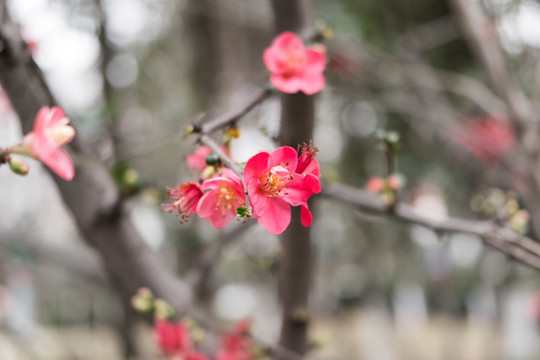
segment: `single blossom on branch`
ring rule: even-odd
[[[301,38],[292,32],[283,32],[275,38],[270,47],[265,50],[263,54],[263,60],[266,66],[271,73],[270,78],[270,82],[279,90],[283,92],[292,94],[301,91],[308,95],[314,94],[322,90],[325,85],[325,79],[323,73],[326,66],[326,60],[325,56],[326,50],[325,45],[305,46]]]
[[[69,121],[66,117],[62,109],[58,107],[42,107],[36,116],[34,124],[33,130],[24,137],[23,142],[19,144],[7,149],[2,152],[3,158],[8,158],[10,154],[16,154],[28,156],[40,161],[46,165],[59,176],[66,180],[71,180],[74,176],[75,171],[73,163],[67,152],[60,147],[71,142],[75,135],[75,129],[68,125]]]
[[[304,147],[299,162],[298,152],[291,147],[286,146],[276,149],[272,153],[261,152],[248,160],[245,167],[243,177],[253,209],[254,215],[257,219],[259,224],[268,231],[274,234],[280,234],[287,228],[291,220],[291,213],[290,206],[301,206],[301,221],[304,226],[309,226],[313,218],[308,208],[307,201],[313,193],[320,193],[319,172],[319,166],[314,156],[315,152],[312,148]]]

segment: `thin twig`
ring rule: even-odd
[[[212,120],[195,127],[194,132],[204,134],[210,134],[231,124],[245,116],[254,108],[270,96],[273,92],[271,87],[269,85],[255,92],[244,104],[228,114],[225,114]]]
[[[455,218],[434,219],[420,214],[408,205],[401,203],[395,204],[392,210],[381,200],[369,193],[346,185],[338,184],[325,184],[321,195],[345,202],[361,210],[391,217],[405,222],[424,226],[438,232],[457,233],[466,233],[480,237],[487,243],[496,247],[513,257],[535,268],[540,270],[540,244],[532,239],[517,233],[509,228],[496,224],[491,221],[478,221]]]

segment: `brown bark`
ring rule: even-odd
[[[279,344],[283,347],[302,355],[306,354],[309,313],[308,308],[308,300],[311,281],[311,270],[312,262],[310,229],[300,224],[300,208],[292,208],[292,223],[282,235],[283,250],[279,265],[279,282],[280,298],[283,308],[283,318]],[[304,142],[309,142],[313,135],[314,119],[314,96],[308,96],[302,93],[281,95],[281,111],[280,144],[296,147]],[[288,30],[300,33],[307,28],[311,7],[310,1],[296,0],[274,0],[272,3],[274,12],[276,32],[279,33]]]
[[[101,254],[106,268],[112,277],[118,281],[120,294],[124,299],[128,299],[141,287],[146,286],[177,309],[185,309],[191,301],[191,291],[185,283],[179,280],[157,255],[144,242],[130,221],[113,180],[107,168],[99,161],[93,157],[89,147],[79,135],[74,140],[70,152],[76,163],[76,176],[70,183],[53,176],[64,201],[71,211],[83,237],[88,244]],[[20,36],[17,26],[8,19],[4,12],[0,32],[0,82],[11,101],[14,109],[20,117],[24,133],[31,131],[35,115],[40,107],[56,103],[43,79],[41,72],[33,61],[28,50]]]

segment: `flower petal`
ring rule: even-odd
[[[312,214],[309,209],[307,203],[306,203],[301,206],[301,222],[303,226],[308,227],[311,225],[312,221]]]
[[[283,191],[285,194],[282,199],[293,206],[297,206],[302,204],[306,202],[313,193],[310,186],[301,175],[294,173],[296,174],[292,174],[293,179],[287,183],[286,187]]]
[[[277,198],[268,198],[270,201],[270,205],[264,214],[265,215],[258,216],[258,223],[264,228],[271,233],[277,235],[282,233],[287,227],[290,223],[291,219],[291,213],[290,206],[286,202],[281,199]]]
[[[296,93],[302,89],[304,85],[303,79],[297,76],[285,76],[277,73],[273,73],[270,77],[270,82],[280,91],[284,93],[292,94]]]
[[[321,192],[321,188],[320,181],[318,177],[312,174],[307,174],[304,179],[305,179],[306,184],[308,185],[313,193],[319,193]]]
[[[60,148],[55,147],[51,149],[47,154],[39,154],[40,160],[59,176],[64,179],[68,181],[72,180],[74,176],[75,171],[73,163],[70,157],[66,151]]]
[[[244,169],[243,178],[244,182],[247,186],[251,183],[255,182],[258,184],[260,177],[272,166],[269,162],[270,154],[266,152],[260,152],[249,159],[246,164]]]
[[[272,167],[277,166],[282,166],[286,167],[289,171],[293,171],[296,169],[298,161],[298,155],[297,151],[293,148],[289,146],[284,146],[278,148],[271,153],[270,156]]]

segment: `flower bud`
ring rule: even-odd
[[[19,175],[23,176],[27,175],[30,169],[29,165],[19,158],[11,157],[10,157],[9,161],[8,159],[10,169],[15,173]]]
[[[211,178],[215,173],[216,172],[216,168],[213,166],[207,166],[203,171],[201,175],[202,179],[206,180],[207,179]]]
[[[172,317],[175,313],[174,309],[166,302],[164,300],[160,299],[156,299],[154,302],[155,312],[155,317],[159,319],[167,319]]]

